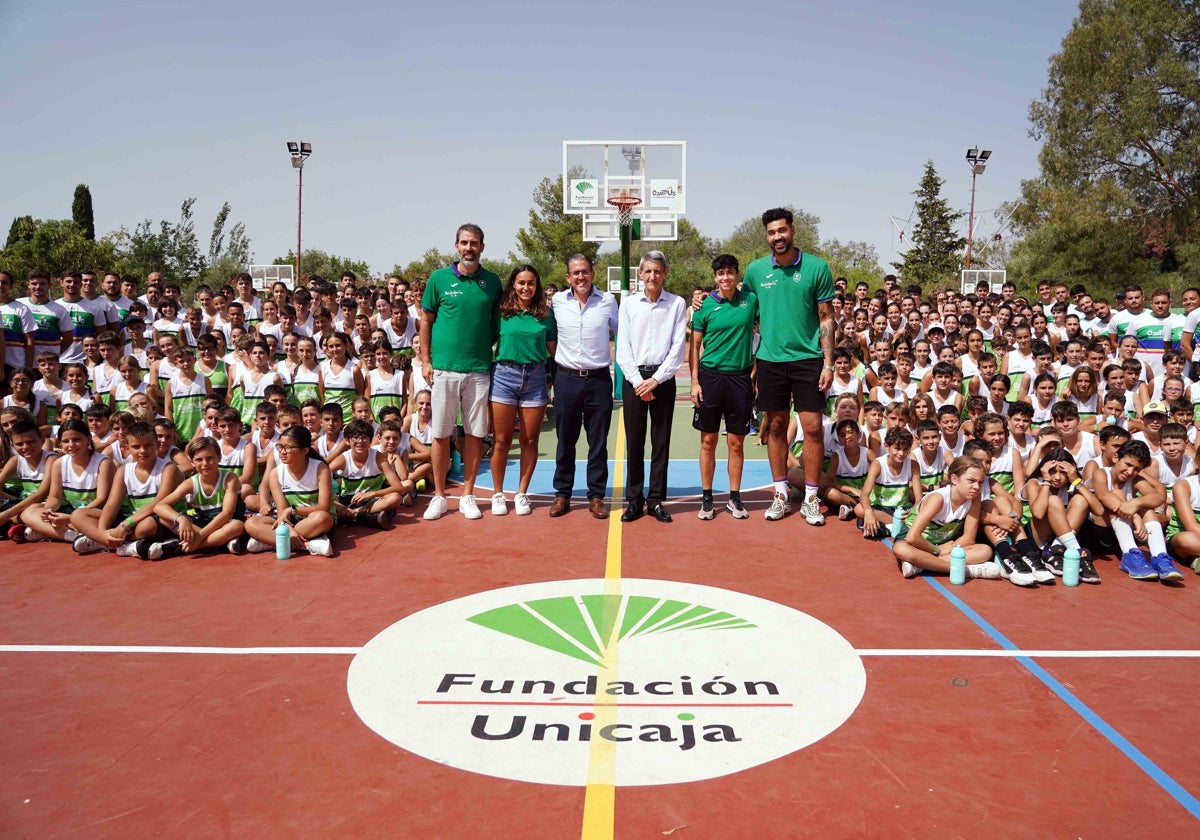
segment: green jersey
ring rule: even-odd
[[[798,252],[795,262],[786,266],[778,266],[772,254],[753,261],[746,269],[743,282],[745,288],[757,295],[760,309],[760,342],[757,358],[776,363],[823,358],[819,335],[820,322],[818,305],[831,300],[835,294],[832,275],[826,262],[810,254]]]
[[[492,360],[492,349],[498,330],[497,306],[501,292],[501,281],[497,275],[481,267],[474,275],[460,275],[457,262],[450,267],[437,270],[429,276],[421,302],[422,309],[435,314],[430,350],[433,369],[460,372],[489,372]]]
[[[738,289],[732,299],[726,300],[717,290],[706,296],[699,310],[692,314],[692,330],[703,334],[703,351],[699,365],[709,369],[729,373],[748,370],[752,366],[753,354],[754,322],[759,316],[758,296],[745,289]]]

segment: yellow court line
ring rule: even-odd
[[[594,736],[590,742],[581,838],[585,840],[613,840],[615,828],[615,798],[616,742]],[[623,478],[625,441],[622,408],[614,417],[618,425],[613,457],[613,488],[607,540],[604,595],[620,595],[622,540],[622,525],[619,512],[624,491]],[[598,674],[598,686],[617,678],[619,639],[619,622],[611,621],[612,630]],[[615,704],[593,707],[592,732],[616,722],[617,708]],[[605,599],[618,604],[620,599]]]

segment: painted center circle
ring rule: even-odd
[[[788,755],[828,735],[851,716],[865,692],[866,677],[862,662],[847,640],[826,624],[790,607],[737,592],[689,583],[636,579],[547,581],[486,591],[427,608],[388,627],[368,643],[350,664],[347,683],[350,702],[365,724],[388,741],[435,762],[491,776],[547,784],[581,786],[591,782],[631,786],[691,782],[730,774]]]

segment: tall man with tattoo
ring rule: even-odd
[[[752,262],[746,269],[743,286],[758,297],[760,308],[760,343],[757,354],[758,407],[763,413],[775,494],[765,518],[772,521],[783,519],[790,510],[787,476],[787,431],[790,407],[794,404],[804,439],[802,455],[806,487],[801,512],[809,525],[824,525],[817,492],[823,457],[822,413],[825,393],[832,381],[835,320],[831,303],[835,293],[832,276],[826,261],[801,251],[794,245],[795,231],[793,213],[784,207],[764,211],[762,219],[771,253]]]

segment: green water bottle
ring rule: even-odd
[[[1080,553],[1077,548],[1071,547],[1066,550],[1063,557],[1063,582],[1065,586],[1078,586],[1080,582]]]
[[[291,553],[291,536],[289,526],[285,523],[281,523],[275,530],[277,560],[285,560],[290,559]]]

